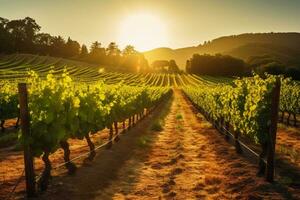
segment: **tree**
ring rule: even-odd
[[[0,49],[0,53],[8,53],[13,52],[12,38],[10,34],[7,29],[7,25],[9,21],[8,19],[2,18],[0,17]]]
[[[30,52],[34,50],[34,38],[36,34],[40,29],[41,28],[35,21],[35,20],[29,17],[25,17],[27,18],[16,20],[12,20],[8,22],[7,21],[6,28],[7,30],[10,34],[13,40],[13,44],[15,51],[20,52]]]
[[[37,24],[35,20],[29,17],[22,19],[10,20],[0,17],[0,53],[30,53],[43,55],[47,55],[77,59],[95,64],[100,64],[113,69],[117,69],[128,72],[136,72],[149,70],[148,62],[145,58],[144,55],[136,51],[133,46],[129,45],[123,49],[122,53],[115,42],[110,43],[107,48],[102,47],[100,42],[96,41],[92,43],[89,52],[86,45],[82,44],[82,46],[75,40],[73,40],[69,37],[66,42],[62,36],[52,36],[47,33],[39,33],[41,27]]]
[[[52,37],[50,49],[50,55],[55,56],[61,57],[65,57],[65,40],[60,36],[54,36],[56,37]]]
[[[151,64],[152,68],[156,71],[162,72],[166,72],[168,69],[169,65],[169,61],[165,60],[157,60],[155,61]]]
[[[120,53],[121,53],[120,49],[119,49],[117,44],[115,42],[111,42],[108,46],[106,50],[107,54],[107,62],[108,60],[107,64],[112,67],[118,67],[120,64],[121,58]]]
[[[26,38],[28,43],[33,44],[34,38],[37,32],[40,31],[41,27],[37,24],[35,20],[29,17],[27,17],[23,20],[24,24],[24,30],[26,34]]]
[[[144,56],[143,54],[140,54],[140,58],[139,63],[140,65],[138,73],[139,72],[143,72],[147,73],[145,72],[150,72],[150,69],[148,61]]]
[[[180,72],[179,67],[177,65],[175,60],[170,60],[169,63],[168,71],[172,73],[176,73]]]
[[[107,55],[110,56],[119,56],[121,51],[119,50],[118,46],[115,42],[111,42],[108,46],[106,50],[107,51]]]
[[[97,42],[99,41],[94,41],[96,42],[93,42],[90,48],[90,53],[93,54],[98,52],[98,51],[101,47],[101,43]]]
[[[266,73],[270,74],[277,75],[283,74],[285,73],[285,69],[284,65],[281,64],[277,62],[270,62],[272,63],[268,63],[260,67],[262,68],[260,69],[262,73],[268,72]]]
[[[129,56],[137,53],[137,51],[133,48],[135,47],[131,45],[127,45],[122,52],[122,55],[126,57],[127,56]]]
[[[197,74],[206,75],[228,76],[237,76],[244,75],[245,71],[245,63],[243,60],[232,57],[231,56],[218,54],[214,55],[205,54],[201,55],[197,54],[194,54],[192,58],[190,60],[188,64],[189,68],[188,67],[188,72]]]
[[[50,34],[46,33],[38,33],[40,34],[36,34],[34,42],[35,46],[35,50],[38,54],[45,55],[49,54],[53,37]]]
[[[71,40],[71,38],[69,37],[66,44],[65,53],[66,57],[71,57],[78,56],[80,52],[80,45],[77,41]]]
[[[88,50],[86,46],[86,45],[83,44],[81,48],[81,52],[80,53],[81,57],[86,57],[88,54]]]
[[[190,60],[187,60],[186,63],[186,71],[187,73],[191,73],[191,64]]]
[[[103,48],[101,47],[101,43],[98,42],[98,41],[94,41],[96,42],[93,42],[90,48],[90,52],[88,56],[87,61],[90,62],[98,64],[106,64],[106,57],[105,48]]]
[[[136,51],[132,45],[129,45],[125,47],[122,52],[122,58],[121,58],[118,56],[111,56],[110,59],[120,59],[121,65],[121,66],[120,70],[128,72],[136,72],[140,71],[140,61],[142,58],[138,52]]]

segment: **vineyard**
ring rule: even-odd
[[[83,184],[96,184],[97,180],[90,176],[86,177],[82,170],[88,170],[103,177],[107,171],[96,171],[97,167],[107,169],[110,162],[115,163],[111,159],[121,160],[132,154],[140,154],[146,171],[141,174],[144,179],[136,180],[139,187],[144,187],[150,184],[149,192],[135,188],[127,194],[134,199],[144,197],[152,198],[151,192],[159,193],[165,198],[184,198],[182,188],[186,188],[187,196],[196,194],[190,199],[212,195],[217,199],[242,199],[250,190],[255,190],[259,197],[267,199],[275,195],[285,198],[298,198],[300,189],[299,185],[300,153],[298,129],[300,109],[300,84],[290,79],[277,76],[234,78],[205,76],[183,73],[125,73],[108,71],[102,66],[93,66],[80,62],[44,56],[22,55],[3,56],[0,62],[0,114],[2,137],[14,134],[13,142],[0,151],[4,158],[0,160],[1,164],[0,177],[5,177],[1,183],[0,198],[9,199],[22,195],[26,185],[27,195],[35,195],[35,190],[46,191],[52,183],[51,176],[59,177],[56,181],[72,181],[62,175],[61,168],[65,168],[66,174],[73,175],[78,173],[77,182],[84,181],[76,188],[81,191],[80,187],[89,188]],[[119,169],[123,174],[119,174],[121,182],[112,182],[110,189],[102,187],[99,195],[118,193],[115,188],[124,187],[123,182],[133,187],[124,176],[130,168],[127,163]],[[234,174],[230,172],[228,176],[206,163],[207,173],[202,159],[208,159],[220,168],[227,170],[233,166]],[[194,180],[184,162],[195,175],[204,178],[204,183],[212,187],[204,186]],[[113,150],[118,158],[109,157],[106,166],[103,158],[110,152],[99,150],[105,148]],[[297,131],[295,135],[284,133],[278,125],[292,127]],[[127,143],[131,140],[138,140],[139,150],[135,153]],[[168,105],[170,110],[165,119],[156,120]],[[166,183],[152,181],[156,178],[165,181],[165,177],[159,177],[160,172],[171,179]],[[285,148],[285,140],[276,140],[276,134],[288,141],[296,141]],[[22,164],[22,149],[31,157]],[[269,187],[271,196],[266,196],[259,187]],[[241,188],[246,194],[239,194],[237,187],[242,184],[250,188]],[[270,184],[275,180],[279,182],[278,190]],[[149,156],[145,155],[149,146],[153,145],[153,151],[149,151]],[[185,177],[189,177],[188,183],[178,182]],[[156,184],[161,185],[163,191],[157,191]],[[44,197],[51,200],[51,190]],[[90,165],[91,169],[83,169],[86,162]],[[231,189],[222,179],[234,185]],[[132,157],[128,157],[129,161],[138,162]],[[221,136],[218,132],[225,135],[225,141]],[[29,167],[31,171],[26,170],[23,166]],[[63,194],[58,192],[59,197],[63,198]],[[112,170],[118,167],[112,164]],[[215,177],[209,178],[209,172]],[[254,174],[264,177],[259,179]],[[241,182],[233,183],[238,178]],[[20,149],[10,148],[14,145]],[[152,165],[148,170],[147,163]],[[281,165],[275,163],[286,163]]]

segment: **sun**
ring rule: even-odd
[[[166,24],[156,15],[149,13],[143,12],[138,13],[127,16],[121,23],[120,26],[119,40],[122,45],[128,45],[128,44],[132,45],[139,51],[143,51],[148,50],[159,47],[168,45],[167,40],[167,35]]]

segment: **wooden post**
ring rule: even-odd
[[[27,197],[34,197],[36,192],[35,185],[35,184],[34,164],[31,146],[27,139],[31,136],[30,129],[30,122],[28,106],[28,101],[27,88],[26,83],[19,83],[18,85],[19,97],[20,112],[21,126],[22,134],[25,140],[24,145],[24,159],[25,171],[26,185],[26,189]]]
[[[281,80],[277,79],[275,85],[275,86],[272,92],[271,112],[271,123],[269,131],[269,137],[268,144],[267,157],[266,176],[266,180],[270,182],[273,182],[274,178],[274,160],[275,154],[276,134],[277,130],[278,114],[279,108],[280,88],[280,81]]]

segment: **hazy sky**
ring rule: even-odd
[[[122,47],[130,42],[140,50],[145,50],[160,46],[175,48],[196,45],[206,40],[210,40],[220,36],[250,32],[300,32],[300,0],[195,0],[151,0],[147,1],[127,0],[50,0],[0,0],[0,16],[5,18],[12,19],[22,18],[29,16],[35,19],[42,28],[41,32],[47,32],[53,35],[61,35],[66,38],[69,36],[81,43],[85,43],[89,45],[92,41],[98,40],[105,46],[111,41],[115,41]],[[140,17],[137,13],[141,14],[146,13],[151,18],[144,23],[140,22],[146,17]],[[132,27],[136,24],[136,30]],[[135,31],[132,35],[130,31]]]

